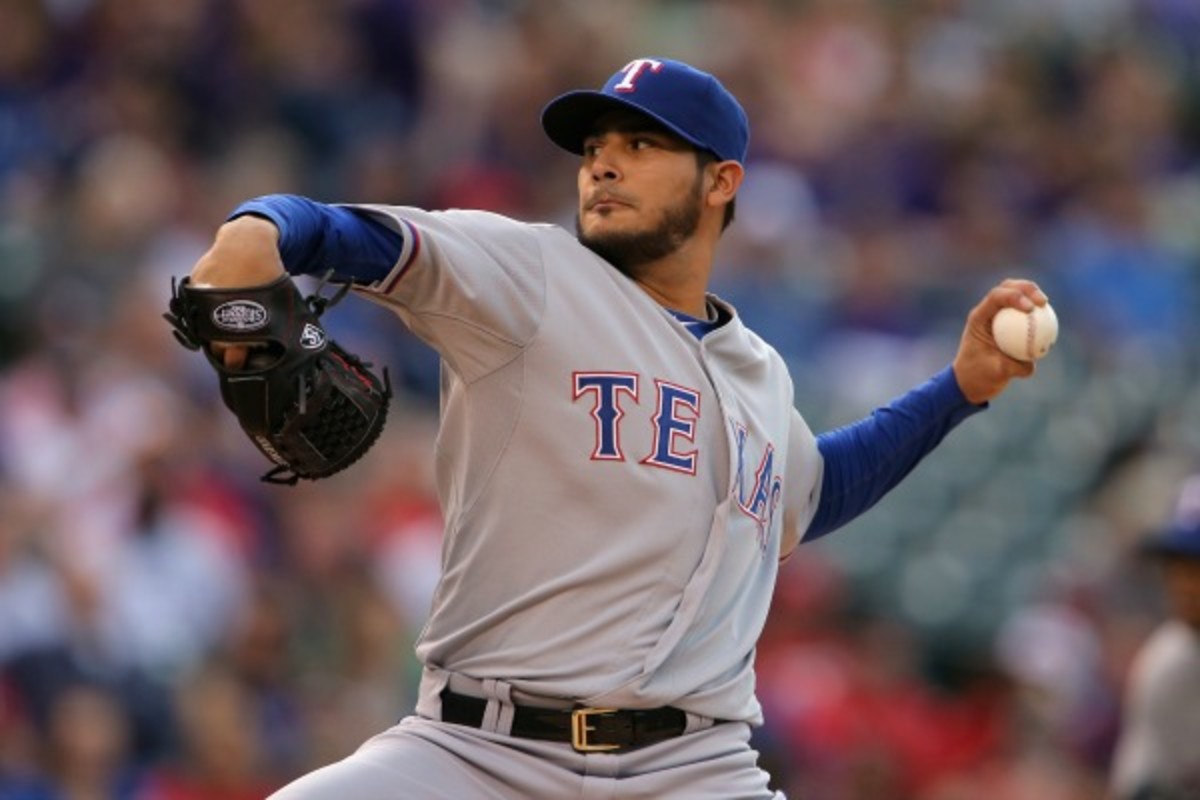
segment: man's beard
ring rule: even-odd
[[[613,232],[590,235],[584,233],[580,217],[576,216],[576,232],[579,242],[632,278],[639,277],[644,266],[670,255],[678,250],[697,231],[701,213],[701,181],[699,175],[694,190],[677,205],[667,210],[658,225],[650,230],[631,232]]]

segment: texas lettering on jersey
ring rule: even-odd
[[[753,480],[747,489],[746,480],[746,444],[749,437],[747,427],[734,420],[729,420],[733,427],[736,446],[736,471],[734,485],[738,507],[744,513],[756,521],[758,528],[758,541],[761,550],[766,548],[769,535],[782,494],[782,479],[775,475],[775,449],[772,443],[767,442],[756,467]]]
[[[652,450],[639,463],[694,475],[696,471],[698,452],[695,448],[687,449],[694,441],[696,424],[700,414],[700,391],[661,380],[655,379],[657,409],[650,420],[654,430]],[[613,372],[575,372],[573,378],[573,399],[578,400],[586,395],[593,397],[591,415],[595,421],[596,437],[591,459],[624,461],[626,457],[620,441],[621,421],[625,414],[621,397],[628,396],[635,405],[639,399],[639,377],[636,373]]]
[[[655,379],[655,410],[649,421],[653,428],[651,451],[639,463],[692,475],[696,474],[699,452],[695,446],[695,430],[701,414],[700,391],[660,379]],[[592,460],[625,461],[626,455],[621,443],[622,422],[627,413],[623,400],[627,399],[635,405],[639,403],[640,377],[637,373],[613,371],[582,371],[573,373],[573,400],[590,397],[590,411],[595,427],[595,443],[590,456]],[[736,448],[736,471],[732,489],[739,509],[757,523],[759,546],[765,549],[782,493],[782,479],[775,474],[775,446],[767,441],[755,465],[753,478],[748,480],[747,442],[751,439],[746,425],[730,419]]]

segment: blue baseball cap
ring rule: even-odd
[[[631,109],[646,115],[699,149],[711,151],[721,160],[746,161],[750,128],[747,115],[733,95],[713,76],[681,62],[663,58],[639,58],[630,62],[615,73],[599,91],[587,90],[570,91],[552,100],[543,110],[541,119],[544,130],[553,142],[569,152],[582,155],[583,140],[593,132],[596,121],[604,114],[615,109]]]
[[[1170,524],[1155,536],[1148,539],[1143,545],[1144,551],[1152,555],[1193,558],[1200,559],[1200,475],[1194,475],[1183,482],[1173,518]]]

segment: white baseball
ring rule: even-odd
[[[1052,307],[1047,304],[1035,307],[1031,312],[1025,312],[1015,308],[1007,307],[1000,310],[993,319],[992,330],[995,341],[1000,350],[1011,357],[1023,361],[1035,361],[1045,356],[1054,344],[1058,335],[1059,326],[1057,317]]]

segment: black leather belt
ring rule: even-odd
[[[570,710],[550,709],[515,705],[510,735],[522,738],[569,743],[578,752],[619,752],[658,743],[682,734],[686,726],[686,714],[682,710],[669,707],[639,710],[625,710],[581,707]],[[442,721],[475,727],[481,727],[488,700],[459,694],[446,689],[441,692]]]

